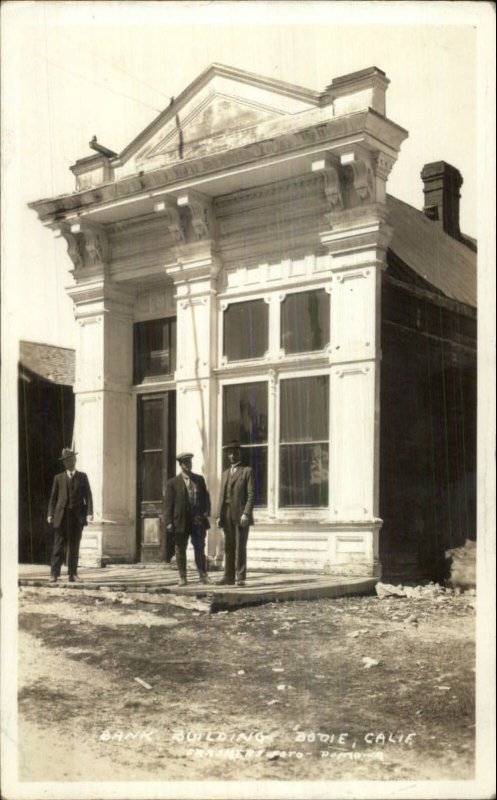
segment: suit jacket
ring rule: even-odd
[[[182,474],[181,473],[168,481],[166,488],[165,513],[166,529],[170,524],[174,533],[187,533],[191,532],[192,521],[190,503],[187,488]],[[191,473],[190,478],[197,486],[198,495],[199,513],[203,517],[205,529],[209,529],[210,525],[209,521],[204,515],[209,515],[211,510],[210,505],[210,499],[205,480],[203,476]]]
[[[253,512],[255,500],[255,482],[253,469],[251,467],[239,466],[234,476],[231,489],[230,503],[231,517],[239,525],[242,514],[246,514],[249,519],[249,525],[254,525]],[[221,486],[217,516],[221,521],[222,526],[224,523],[224,517],[226,513],[226,507],[225,502],[228,478],[230,474],[231,467],[222,473]]]
[[[66,471],[55,475],[48,506],[48,516],[53,517],[53,524],[55,528],[59,528],[68,500],[67,483],[68,479]],[[75,471],[74,478],[75,505],[81,526],[87,525],[87,515],[93,515],[93,506],[92,495],[87,475],[83,472]]]

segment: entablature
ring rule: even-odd
[[[349,152],[352,145],[360,145],[375,157],[376,153],[395,160],[401,144],[407,135],[406,131],[371,109],[309,124],[299,128],[295,120],[296,129],[288,131],[288,119],[281,120],[282,130],[271,136],[250,144],[184,161],[166,168],[142,173],[90,189],[28,204],[35,210],[46,225],[58,220],[72,223],[79,217],[86,217],[103,224],[143,215],[152,212],[155,204],[169,194],[178,195],[193,189],[211,197],[229,194],[241,186],[248,188],[310,173],[309,164],[331,151],[338,157]]]

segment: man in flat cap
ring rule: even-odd
[[[210,527],[209,519],[210,509],[210,499],[204,477],[192,472],[192,462],[193,454],[189,452],[183,452],[175,456],[181,469],[181,473],[168,481],[166,488],[165,513],[167,532],[174,533],[176,561],[179,573],[179,586],[187,586],[186,553],[189,537],[191,539],[194,550],[195,561],[201,583],[208,583],[207,568],[205,553],[206,532]]]
[[[255,500],[255,486],[254,473],[251,467],[243,466],[241,459],[241,447],[238,440],[234,440],[222,448],[227,454],[230,466],[224,471],[222,476],[217,519],[217,526],[223,528],[225,537],[225,569],[223,578],[217,583],[221,585],[232,585],[236,582],[237,586],[245,586],[247,566],[247,543],[250,525],[254,524],[253,511]]]
[[[62,564],[67,556],[67,562],[69,581],[74,582],[80,580],[77,575],[79,551],[83,528],[88,521],[92,521],[93,509],[92,495],[88,478],[86,473],[75,470],[77,453],[69,448],[63,448],[60,459],[64,467],[64,471],[55,476],[48,506],[48,513],[47,522],[54,525],[54,538],[51,562],[51,572],[50,583],[56,583],[60,576]]]

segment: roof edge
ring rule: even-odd
[[[236,78],[242,82],[263,87],[285,95],[295,97],[319,105],[321,96],[321,92],[296,85],[283,81],[214,62],[210,65],[188,85],[168,107],[159,113],[121,152],[118,156],[111,160],[112,165],[118,166],[131,155],[141,140],[153,134],[154,130],[169,119],[174,117],[185,103],[193,94],[201,88],[215,75]]]

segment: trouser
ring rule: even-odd
[[[238,581],[246,579],[247,565],[247,543],[249,532],[249,526],[243,527],[234,523],[228,512],[224,518],[225,550],[225,578],[231,582],[235,580]]]
[[[179,574],[181,578],[186,578],[186,551],[189,537],[191,539],[194,550],[195,563],[200,576],[206,575],[207,571],[205,552],[205,542],[206,534],[205,529],[199,529],[194,527],[191,532],[179,533],[175,532],[175,553]]]
[[[67,564],[69,576],[77,575],[77,571],[80,545],[82,534],[82,526],[77,512],[73,509],[66,509],[62,518],[60,525],[54,530],[54,538],[51,562],[51,575],[56,578],[60,577],[61,569],[62,565],[67,556]]]
[[[175,535],[172,531],[166,531],[163,537],[162,546],[162,553],[163,559],[165,563],[169,564],[175,554]]]

